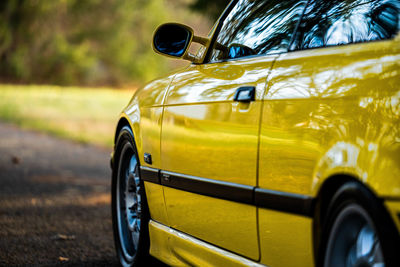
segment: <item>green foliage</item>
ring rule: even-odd
[[[166,21],[168,12],[163,1],[155,0],[18,0],[1,0],[0,5],[0,80],[10,82],[48,83],[66,85],[76,84],[85,85],[118,85],[151,79],[165,71],[167,66],[165,59],[154,54],[151,47],[152,33],[157,26]]]

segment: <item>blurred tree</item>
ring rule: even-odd
[[[194,10],[202,13],[206,15],[215,21],[220,16],[222,12],[228,4],[229,4],[230,0],[215,0],[211,1],[207,0],[195,0],[190,4],[190,8]]]
[[[102,85],[106,84],[115,85],[124,84],[129,82],[147,80],[166,70],[166,60],[154,54],[151,47],[152,34],[157,25],[165,21],[168,13],[162,1],[156,0],[54,0],[1,0],[0,5],[0,80],[7,81],[38,83],[69,84]]]

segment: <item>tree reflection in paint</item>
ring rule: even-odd
[[[253,55],[270,54],[278,53],[287,51],[291,41],[291,39],[307,1],[288,0],[290,1],[271,0],[267,1],[259,1],[239,0],[237,4],[233,9],[225,20],[217,39],[217,43],[222,44],[222,46],[227,47],[234,45],[237,50],[240,45],[250,49],[241,49],[236,53],[228,53],[233,51],[224,51],[214,48],[211,59],[213,61],[221,60]]]
[[[309,5],[306,10],[299,28],[296,40],[293,49],[304,49],[346,44],[394,38],[400,27],[399,21],[400,15],[400,2],[396,0],[381,1],[375,0],[358,0],[350,2],[344,1],[323,1],[311,0]]]

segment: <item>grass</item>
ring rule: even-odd
[[[92,88],[67,87],[24,85],[0,85],[0,120],[10,122],[18,125],[23,128],[36,130],[84,143],[99,145],[105,147],[112,147],[114,130],[120,113],[129,101],[133,93],[133,90],[119,90],[104,88],[97,89]]]

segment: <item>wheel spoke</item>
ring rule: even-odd
[[[373,248],[368,256],[369,262],[374,264],[371,265],[373,266],[376,267],[383,267],[384,265],[383,255],[382,252],[380,244],[378,238],[375,237]]]
[[[357,253],[356,246],[352,246],[350,249],[350,250],[347,256],[346,262],[346,266],[354,266],[356,261],[357,261]]]
[[[133,174],[135,173],[135,169],[137,168],[137,163],[135,155],[133,155],[130,160],[129,171],[129,172]]]
[[[135,250],[137,250],[139,241],[139,232],[137,231],[133,231],[132,234],[132,238],[133,244],[135,248]]]
[[[141,223],[141,221],[139,217],[138,220],[136,222],[138,231],[140,231]]]
[[[133,219],[132,224],[132,231],[133,231],[137,230],[135,229],[137,218],[132,216]]]
[[[357,256],[358,258],[367,256],[373,253],[374,244],[376,239],[375,236],[374,232],[369,225],[365,225],[358,234],[356,244],[357,252]]]

